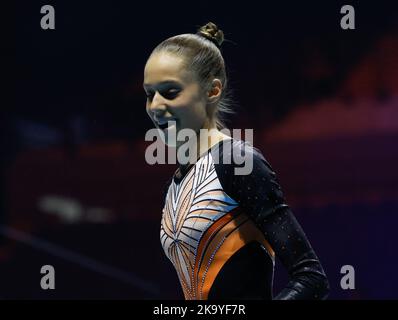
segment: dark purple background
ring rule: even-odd
[[[2,132],[0,223],[0,299],[122,299],[183,298],[176,273],[162,251],[159,239],[162,191],[166,181],[175,170],[175,165],[150,166],[145,161],[145,132],[153,126],[145,113],[145,97],[142,87],[144,64],[153,47],[167,37],[180,33],[194,32],[196,27],[210,21],[217,23],[231,42],[224,43],[223,51],[236,104],[236,114],[228,121],[229,128],[254,128],[254,143],[274,167],[289,203],[319,256],[331,283],[330,299],[396,299],[398,259],[396,255],[398,215],[398,11],[392,2],[319,2],[311,1],[260,5],[252,3],[211,3],[143,2],[138,5],[134,2],[97,1],[93,2],[17,1],[14,44],[10,47],[3,42],[14,88],[11,102],[4,100],[1,128]],[[47,264],[54,265],[56,272],[56,290],[46,292],[40,288],[40,267]],[[56,30],[43,31],[40,27],[40,7],[45,4],[53,4],[56,12]],[[340,29],[340,6],[352,3],[356,10],[356,30]],[[340,267],[351,264],[356,270],[356,290],[341,290]],[[277,263],[275,293],[287,282],[286,271]]]

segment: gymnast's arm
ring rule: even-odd
[[[224,166],[219,172],[228,193],[236,199],[264,234],[277,256],[288,271],[290,280],[286,286],[274,299],[288,300],[303,299],[326,299],[329,291],[329,283],[319,260],[309,242],[304,232],[286,203],[281,187],[275,173],[270,165],[257,148],[244,147],[245,151],[252,156],[253,166],[251,173],[247,175],[236,175],[231,169],[237,166]]]
[[[284,207],[268,215],[264,220],[260,222],[260,227],[277,256],[288,271],[290,280],[286,286],[274,299],[279,300],[326,299],[329,292],[329,283],[318,258],[317,257],[301,227],[291,211],[288,207]]]
[[[285,201],[282,191],[275,173],[267,161],[259,155],[254,159],[254,171],[255,175],[248,176],[249,183],[254,184],[258,201],[245,201],[250,215],[263,233],[276,254],[288,272],[290,280],[286,286],[274,299],[279,300],[326,299],[329,292],[329,283],[319,260],[309,242],[303,230]]]

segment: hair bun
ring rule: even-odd
[[[224,35],[223,31],[218,28],[217,25],[211,22],[208,22],[207,24],[199,28],[197,34],[211,41],[219,48],[220,48],[224,40]]]

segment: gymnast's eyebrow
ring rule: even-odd
[[[165,87],[172,86],[182,87],[182,86],[179,82],[172,80],[165,80],[167,81],[163,81],[154,85],[148,83],[144,83],[143,85],[144,89],[149,89],[155,87],[156,87],[159,89],[161,89]]]

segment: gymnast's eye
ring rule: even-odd
[[[171,100],[177,97],[180,92],[180,90],[178,89],[170,89],[166,91],[161,93],[161,95],[165,98],[169,100]]]
[[[171,89],[164,91],[158,93],[166,99],[171,100],[177,97],[180,92],[180,90],[178,89]],[[155,93],[151,92],[147,92],[146,95],[147,99],[151,101],[152,101],[153,97],[154,97]]]

